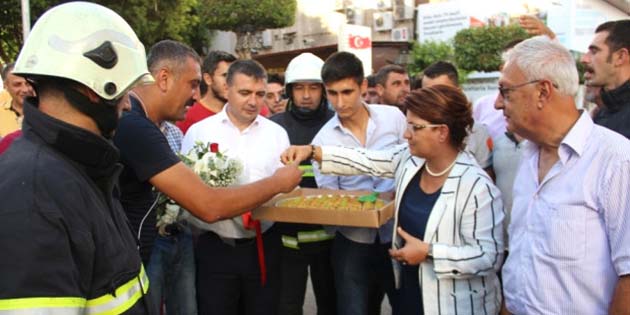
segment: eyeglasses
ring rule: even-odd
[[[537,79],[539,80],[534,80],[520,84],[514,86],[508,87],[503,87],[499,86],[498,88],[499,92],[502,97],[502,98],[507,99],[508,96],[510,91],[512,91],[529,84],[536,83],[543,81],[547,81],[549,80],[541,79]],[[558,85],[554,82],[550,82],[553,87],[557,89],[558,89]]]
[[[416,124],[409,122],[407,124],[407,129],[410,131],[416,131],[421,130],[427,128],[433,128],[442,126],[445,124]]]
[[[503,99],[507,99],[509,92],[515,90],[519,88],[533,83],[537,83],[541,81],[542,80],[534,80],[527,82],[509,87],[503,87],[499,86],[498,88],[499,92]]]

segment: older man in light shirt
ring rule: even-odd
[[[520,43],[504,56],[506,62],[499,84],[500,95],[495,106],[503,110],[509,131],[517,133],[528,140],[515,182],[511,224],[508,229],[510,254],[503,270],[506,308],[504,314],[627,314],[630,309],[630,193],[630,142],[621,135],[594,124],[589,115],[576,109],[574,100],[578,85],[578,76],[574,60],[569,52],[559,44],[544,37],[535,37]]]

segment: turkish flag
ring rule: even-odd
[[[371,41],[368,37],[364,37],[356,35],[349,35],[349,44],[350,48],[357,49],[363,49],[370,48],[371,46]]]

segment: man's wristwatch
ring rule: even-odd
[[[310,159],[313,160],[315,159],[315,155],[316,151],[315,149],[315,145],[311,144],[311,150]]]
[[[430,243],[429,242],[428,249],[427,257],[433,258],[433,245],[434,244]]]

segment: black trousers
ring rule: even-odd
[[[299,250],[282,246],[282,281],[280,295],[279,315],[302,315],[309,268],[316,302],[318,315],[336,315],[336,299],[334,277],[331,261],[331,256],[332,240],[324,241],[309,243],[299,243]]]
[[[197,271],[196,275],[198,311],[200,315],[277,315],[277,310],[280,281],[280,236],[272,226],[263,236],[265,259],[267,270],[267,279],[265,287],[261,285],[258,255],[255,239],[246,239],[237,241],[235,245],[227,244],[216,233],[208,232],[200,235],[195,254]]]

